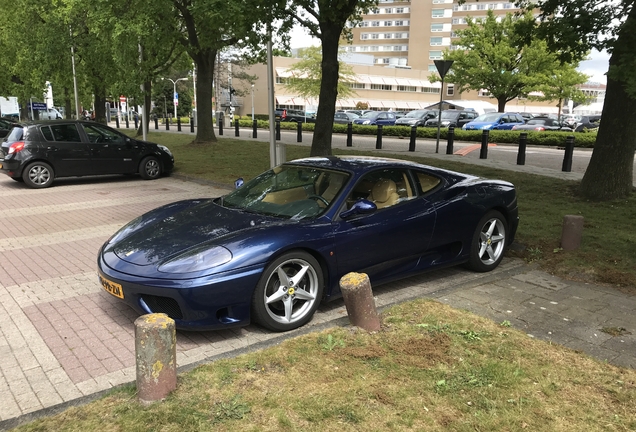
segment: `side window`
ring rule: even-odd
[[[385,113],[381,113],[378,115],[378,119],[382,119],[383,120],[387,118],[387,114]]]
[[[418,171],[416,172],[416,176],[418,184],[419,192],[421,194],[425,194],[430,191],[434,189],[440,183],[440,179],[427,173]]]
[[[46,141],[54,141],[53,133],[52,133],[50,128],[47,126],[43,126],[45,127],[41,127],[40,130],[43,136]]]
[[[359,199],[366,199],[375,203],[378,209],[386,208],[411,199],[416,197],[413,186],[407,171],[400,169],[383,169],[369,173],[359,180],[347,199],[347,205],[349,209]]]
[[[95,144],[99,143],[104,144],[117,144],[121,145],[125,144],[125,138],[118,133],[110,129],[97,124],[84,125],[84,130],[88,136],[90,142]]]
[[[76,124],[62,124],[60,125],[54,125],[50,126],[50,128],[54,137],[55,141],[60,142],[81,142],[80,136],[78,132]]]

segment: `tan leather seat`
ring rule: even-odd
[[[342,175],[331,175],[329,179],[329,184],[325,191],[321,194],[323,198],[330,202],[334,199],[336,195],[341,189],[344,182],[345,177]]]
[[[395,182],[389,179],[381,179],[374,185],[368,199],[375,203],[378,209],[388,207],[396,204],[399,199]]]

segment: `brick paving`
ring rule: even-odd
[[[33,190],[6,177],[0,177],[0,220],[3,228],[0,235],[0,430],[103,391],[135,380],[133,326],[138,314],[101,289],[96,275],[96,258],[99,247],[120,227],[143,212],[171,201],[221,195],[225,189],[170,177],[152,181],[124,176],[63,180],[44,190]],[[496,271],[478,275],[455,267],[374,288],[379,307],[419,297],[430,297],[496,320],[507,320],[532,336],[564,344],[621,366],[636,367],[636,343],[633,335],[614,337],[598,330],[603,326],[623,327],[636,334],[636,300],[609,288],[560,280],[527,266],[520,261],[506,259]],[[330,325],[347,315],[341,300],[322,306],[311,323],[301,330],[282,335],[265,331],[257,326],[210,332],[177,332],[177,360],[180,368],[249,348],[278,341],[282,338]]]

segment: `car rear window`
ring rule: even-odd
[[[23,127],[19,126],[14,126],[6,138],[7,143],[8,142],[13,142],[25,139],[25,131]]]

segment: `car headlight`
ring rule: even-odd
[[[479,128],[482,130],[488,130],[492,128],[492,125],[484,125]]]
[[[165,152],[170,156],[172,157],[173,156],[171,152],[168,147],[162,145],[158,145],[159,148]]]
[[[449,121],[442,121],[441,124],[441,126],[446,127],[448,127],[449,126],[451,122]]]
[[[370,120],[366,120],[361,124],[366,125],[367,125],[371,123]]]
[[[229,250],[221,246],[207,246],[194,249],[187,252],[165,262],[158,267],[158,271],[165,273],[184,273],[195,272],[219,266],[228,262],[232,259],[232,255]]]

